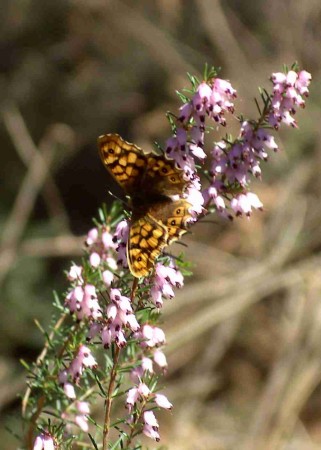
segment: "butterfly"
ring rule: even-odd
[[[122,139],[118,134],[108,134],[98,137],[99,152],[104,166],[115,179],[129,197],[132,211],[127,248],[127,259],[130,271],[137,278],[147,276],[155,265],[155,261],[165,247],[181,237],[187,230],[187,225],[192,216],[189,210],[192,205],[183,198],[174,201],[170,196],[182,194],[188,182],[183,177],[183,171],[175,166],[175,162],[169,159],[163,154],[146,153],[139,147]]]

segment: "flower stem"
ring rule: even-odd
[[[110,428],[110,421],[112,401],[114,399],[112,398],[117,372],[117,368],[120,352],[120,347],[116,346],[114,357],[114,361],[113,366],[111,372],[106,401],[105,413],[103,433],[103,450],[107,450],[108,446],[108,436]]]
[[[136,416],[133,423],[131,425],[131,430],[128,436],[127,437],[125,448],[128,448],[136,434],[137,434],[137,425],[139,424],[139,420],[141,419],[146,403],[146,400],[144,400],[141,405],[139,412],[137,412]]]
[[[30,424],[27,431],[26,438],[26,444],[28,449],[33,449],[33,435],[37,420],[41,413],[43,407],[45,403],[45,396],[41,396],[38,400],[36,412],[32,416],[30,420]],[[58,329],[60,328],[67,316],[67,314],[63,314],[58,320],[49,336],[49,339],[46,341],[43,349],[39,355],[36,361],[36,367],[40,367],[47,354],[50,344],[50,342],[54,337]],[[32,388],[29,386],[26,391],[23,398],[22,403],[22,416],[25,417],[26,415],[28,402],[32,391]]]
[[[110,378],[106,400],[105,413],[103,432],[103,450],[108,450],[108,437],[110,428],[111,410],[113,398],[113,394],[115,382],[117,374],[117,367],[119,359],[120,353],[120,347],[116,346],[114,354],[113,362],[113,366],[111,371]],[[132,302],[134,300],[138,284],[138,280],[139,279],[135,278],[132,286],[130,298]]]

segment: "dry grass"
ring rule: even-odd
[[[255,86],[264,83],[268,74],[297,59],[313,76],[315,85],[305,112],[299,116],[300,130],[282,135],[283,153],[272,157],[262,184],[255,187],[265,205],[265,211],[254,215],[250,222],[244,219],[227,224],[216,219],[216,224],[199,224],[188,240],[187,256],[195,263],[195,275],[173,301],[168,301],[164,309],[164,324],[167,333],[170,370],[166,382],[168,395],[175,404],[173,415],[164,415],[161,431],[164,443],[171,449],[256,450],[313,450],[321,447],[321,302],[321,265],[320,100],[320,30],[321,4],[318,0],[253,2],[219,2],[215,0],[136,2],[95,0],[69,2],[67,13],[68,31],[58,50],[72,60],[73,74],[66,84],[75,97],[77,124],[48,122],[46,133],[40,127],[33,133],[28,126],[28,114],[22,114],[18,106],[22,99],[8,88],[7,100],[2,109],[3,128],[13,150],[26,167],[22,180],[17,182],[15,198],[1,229],[0,281],[4,286],[15,264],[26,254],[31,258],[75,257],[79,255],[79,239],[71,231],[72,212],[67,209],[54,176],[61,168],[54,162],[63,155],[57,148],[62,146],[67,153],[93,142],[100,126],[117,128],[125,116],[128,134],[140,144],[167,135],[163,112],[178,106],[172,92],[185,84],[185,71],[197,72],[206,60],[223,67],[223,76],[230,79],[243,98],[239,103],[240,109],[252,114],[256,111],[246,100],[256,95]],[[21,373],[13,383],[10,375],[17,366],[10,355],[4,355],[0,369],[0,400],[3,408],[8,407],[21,389]],[[51,230],[48,236],[30,237],[26,231],[30,225],[37,198],[41,195],[47,210],[47,220]],[[13,27],[24,19],[16,14],[21,2],[15,0],[8,9],[7,25]],[[86,92],[98,92],[99,101],[86,113]],[[153,77],[157,79],[159,91],[148,87]],[[17,82],[13,75],[5,80],[12,89]],[[43,135],[36,146],[32,134],[39,136]],[[6,448],[15,448],[9,442]]]

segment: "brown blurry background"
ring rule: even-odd
[[[137,1],[103,0],[1,0],[0,57],[1,138],[0,165],[1,192],[0,217],[0,330],[0,401],[2,416],[0,432],[1,448],[11,450],[18,446],[5,427],[18,431],[19,395],[24,389],[24,374],[18,358],[33,360],[42,347],[42,338],[33,321],[35,317],[45,326],[49,324],[53,289],[62,292],[67,285],[62,272],[81,255],[82,235],[88,230],[100,204],[109,200],[107,189],[115,189],[98,158],[96,140],[101,133],[117,132],[127,139],[148,148],[155,139],[163,143],[170,132],[164,114],[168,110],[176,111],[180,103],[174,91],[187,85],[186,71],[199,75],[206,63],[222,67],[221,77],[229,79],[238,91],[237,112],[255,116],[254,98],[258,85],[268,87],[268,74],[296,61],[314,76],[306,110],[298,114],[299,130],[286,130],[277,137],[282,151],[263,165],[263,183],[256,183],[253,189],[264,202],[265,212],[254,212],[251,220],[239,219],[230,224],[213,216],[214,223],[198,224],[186,241],[186,257],[195,264],[194,275],[173,301],[167,301],[164,309],[170,369],[166,382],[168,398],[175,404],[174,412],[161,415],[161,443],[172,449],[255,450],[306,450],[321,448],[321,219],[320,134],[321,4],[319,0],[247,0],[141,0]]]

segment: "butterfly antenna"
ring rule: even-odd
[[[176,241],[175,243],[181,245],[185,247],[188,247],[188,244],[185,243],[180,241]]]
[[[109,191],[107,191],[110,196],[119,201],[123,204],[129,209],[131,209],[129,204],[124,200],[117,196],[112,192],[108,190]]]
[[[176,261],[183,262],[183,260],[179,257],[166,252],[163,252],[163,255],[169,257],[174,260]]]
[[[202,223],[206,224],[204,223],[209,223],[218,225],[219,223],[218,221],[212,220],[201,220],[199,221],[198,222],[198,223]]]

